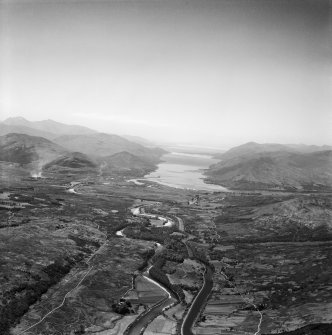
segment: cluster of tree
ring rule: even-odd
[[[113,312],[117,313],[118,314],[125,315],[129,314],[133,312],[132,310],[132,306],[131,302],[126,300],[122,298],[121,298],[119,302],[112,304],[112,308]]]
[[[149,230],[145,231],[137,231],[130,229],[126,229],[125,234],[127,236],[134,239],[140,239],[150,241],[155,241],[163,244],[164,238],[162,235],[153,233]]]
[[[101,246],[100,245],[98,242],[91,240],[82,238],[76,235],[72,234],[71,234],[67,237],[72,240],[73,240],[80,249],[85,252],[89,253],[91,252],[91,248],[96,249],[97,249]]]
[[[0,308],[0,329],[4,335],[9,334],[10,327],[16,323],[28,310],[30,305],[34,304],[50,287],[54,285],[65,275],[69,272],[71,268],[79,259],[79,257],[71,259],[58,259],[46,267],[43,271],[48,276],[43,276],[43,280],[39,275],[32,275],[29,281],[22,283],[3,294],[2,305]]]
[[[194,258],[203,263],[209,265],[209,261],[207,257],[207,249],[203,248],[196,243],[192,241],[187,241],[188,246],[189,246],[193,253]]]
[[[154,256],[155,252],[155,250],[153,249],[149,249],[140,254],[143,259],[143,261],[142,263],[138,268],[139,271],[142,271],[147,267],[149,259]]]
[[[165,247],[167,250],[171,250],[181,255],[182,255],[183,258],[187,258],[188,256],[188,254],[187,249],[185,245],[181,240],[183,238],[179,239],[177,239],[171,238],[173,239],[169,239],[165,240]]]
[[[140,226],[139,229],[138,229],[134,227],[128,227],[125,231],[126,236],[130,237],[130,238],[146,240],[151,241],[155,241],[164,244],[164,242],[169,236],[169,234],[173,232],[173,229],[169,227],[163,228],[165,227],[151,227],[149,228]]]
[[[164,249],[160,255],[165,259],[173,262],[182,263],[184,260],[184,256],[170,249]]]

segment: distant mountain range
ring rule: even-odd
[[[146,139],[139,136],[125,135],[120,136],[128,140],[142,145],[148,147],[153,147],[156,145],[151,141]]]
[[[272,152],[280,152],[308,153],[317,151],[332,150],[332,146],[325,145],[321,146],[314,145],[296,144],[285,144],[269,143],[261,144],[254,142],[248,142],[248,143],[234,147],[224,153],[216,154],[215,157],[216,158],[224,160],[236,157],[246,157],[251,155],[256,154],[267,152],[271,153]]]
[[[222,161],[213,165],[205,172],[207,176],[208,181],[229,187],[233,189],[264,189],[283,190],[287,189],[310,190],[332,190],[332,147],[328,146],[291,145],[273,144],[260,144],[253,142],[235,147],[224,153],[217,156]]]
[[[125,151],[137,156],[144,157],[149,160],[156,161],[159,159],[160,155],[166,152],[161,149],[153,149],[145,147],[142,145],[128,140],[117,135],[101,133],[93,133],[95,134],[75,135],[65,135],[55,138],[54,142],[72,151],[79,151],[91,156],[108,156],[120,152]]]
[[[17,163],[28,168],[32,166],[49,171],[53,171],[67,169],[80,170],[84,169],[88,171],[94,170],[107,172],[110,169],[114,174],[118,169],[122,174],[125,170],[129,175],[131,171],[136,174],[152,171],[160,160],[160,158],[166,151],[160,148],[146,147],[117,135],[100,133],[85,127],[74,125],[68,125],[51,120],[40,121],[32,122],[20,117],[16,117],[7,119],[0,123],[0,155],[0,161]]]
[[[22,133],[35,136],[39,136],[44,137],[49,139],[53,139],[59,136],[69,134],[90,134],[97,133],[96,131],[83,126],[75,125],[69,125],[62,123],[57,122],[49,119],[40,121],[29,121],[22,117],[13,117],[7,119],[0,123],[0,134],[4,135],[8,133]]]

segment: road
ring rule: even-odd
[[[203,307],[205,302],[211,291],[213,287],[213,281],[212,279],[213,275],[213,271],[210,266],[206,266],[206,269],[204,275],[204,282],[202,288],[196,296],[190,308],[184,318],[181,327],[181,335],[193,335],[192,328]]]

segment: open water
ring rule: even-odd
[[[156,182],[165,185],[178,188],[187,189],[191,189],[209,191],[227,191],[226,188],[219,185],[209,184],[205,183],[204,180],[203,170],[208,168],[209,166],[218,162],[218,161],[211,156],[199,154],[190,154],[175,152],[163,155],[161,159],[163,162],[159,164],[157,170],[145,176],[144,179]]]

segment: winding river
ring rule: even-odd
[[[126,335],[140,335],[144,330],[147,326],[151,322],[166,309],[170,307],[177,302],[177,300],[173,293],[165,287],[151,277],[149,273],[151,266],[150,266],[143,275],[144,278],[152,282],[163,290],[167,293],[167,297],[162,299],[146,311],[144,312],[131,324],[129,326],[124,333]],[[135,207],[131,209],[132,215],[146,217],[150,219],[151,224],[160,225],[155,221],[161,221],[164,226],[170,226],[175,223],[169,219],[165,217],[159,216],[155,219],[156,215],[145,213],[144,207],[140,206],[141,207]],[[119,236],[125,237],[123,230],[121,230],[115,233]],[[157,249],[159,253],[162,250],[162,246],[157,242]]]
[[[169,308],[177,302],[177,300],[173,293],[165,287],[150,277],[149,271],[152,266],[150,266],[145,272],[143,276],[145,278],[161,288],[168,293],[168,296],[162,299],[138,317],[126,330],[124,334],[127,335],[138,335],[142,334],[148,325],[150,323],[167,308]],[[192,328],[200,313],[203,306],[213,287],[213,271],[211,267],[206,265],[204,275],[204,282],[202,287],[196,296],[184,318],[181,327],[181,335],[193,335]],[[150,219],[155,217],[155,215],[144,212],[144,207],[140,206],[141,207],[135,207],[131,209],[133,215],[146,217]],[[167,218],[159,216],[158,219],[170,223],[168,224],[173,226],[174,222]],[[122,229],[115,234],[119,236],[125,237]],[[163,248],[158,242],[157,244],[159,253]],[[179,228],[183,223],[181,218],[177,218],[179,222]],[[153,225],[153,220],[150,221]]]

